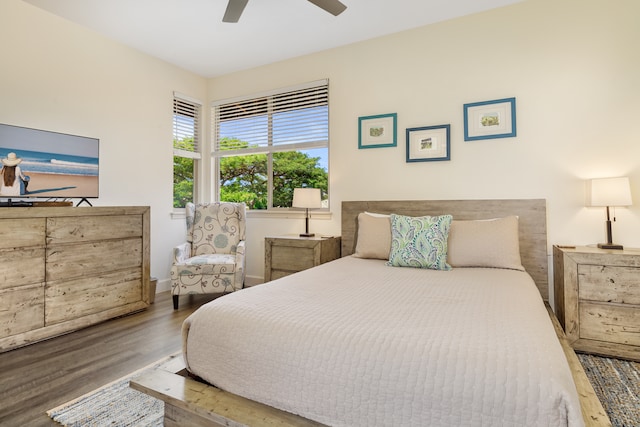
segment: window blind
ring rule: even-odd
[[[200,147],[200,127],[201,103],[174,94],[173,113],[173,144],[174,154],[179,156],[199,159],[201,158]]]
[[[324,80],[299,87],[286,89],[261,96],[214,103],[213,115],[214,135],[214,155],[221,156],[237,155],[254,153],[292,150],[327,146],[329,133],[328,124],[328,81]]]

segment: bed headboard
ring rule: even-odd
[[[548,301],[549,296],[548,281],[547,241],[546,218],[546,201],[542,199],[507,199],[503,200],[429,200],[407,201],[343,201],[341,217],[342,233],[342,257],[352,254],[355,250],[357,234],[357,217],[359,213],[364,211],[388,214],[392,213],[413,216],[452,214],[454,219],[463,220],[488,219],[514,215],[519,216],[519,240],[522,264],[534,280],[544,300]]]

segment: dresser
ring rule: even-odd
[[[640,361],[640,249],[611,250],[600,249],[596,247],[567,247],[553,246],[555,312],[573,348],[579,351]]]
[[[149,207],[12,207],[0,209],[0,352],[68,332],[148,307],[150,299],[149,290]]]
[[[336,259],[340,257],[341,249],[341,238],[333,236],[327,237],[313,236],[315,237],[301,237],[294,235],[289,236],[265,237],[265,282],[283,277]]]

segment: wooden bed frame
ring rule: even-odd
[[[520,248],[522,263],[536,283],[545,302],[551,319],[572,371],[580,399],[585,424],[589,427],[612,426],[575,353],[568,342],[560,325],[548,303],[549,294],[546,225],[546,201],[539,199],[515,200],[502,200],[411,201],[347,201],[342,203],[342,257],[354,253],[357,236],[357,216],[360,212],[393,213],[415,216],[450,214],[457,220],[488,219],[514,215],[519,217]],[[317,426],[321,424],[221,390],[215,387],[188,377],[186,370],[175,373],[157,370],[131,382],[130,387],[165,401],[165,426],[191,425],[196,426]]]

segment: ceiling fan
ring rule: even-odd
[[[248,2],[248,0],[229,0],[223,19],[223,22],[233,23],[237,23],[244,9]],[[338,0],[307,0],[311,3],[336,16],[343,12],[347,7]]]

